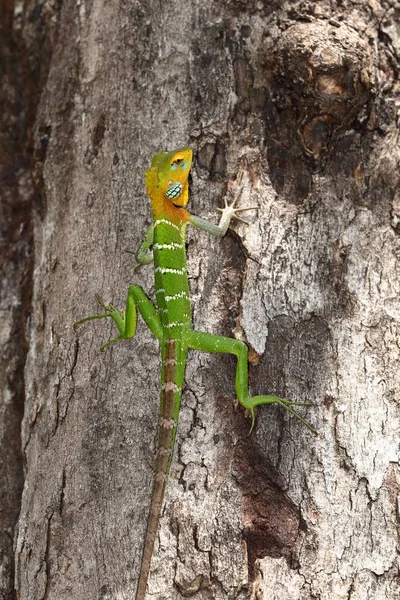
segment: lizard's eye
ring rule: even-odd
[[[183,162],[184,164],[184,159],[182,158],[178,158],[174,160],[173,160],[172,164],[179,166],[182,166]]]

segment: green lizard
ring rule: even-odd
[[[290,407],[295,404],[308,406],[270,395],[250,396],[248,388],[248,349],[245,343],[239,340],[192,330],[188,279],[186,269],[185,236],[187,223],[199,228],[215,236],[221,237],[225,235],[231,220],[241,210],[226,202],[218,226],[193,215],[184,208],[188,201],[188,178],[192,163],[192,150],[187,148],[169,152],[160,152],[153,157],[150,169],[145,174],[147,190],[152,206],[153,222],[136,254],[140,266],[154,261],[156,308],[137,284],[129,287],[125,311],[119,311],[112,304],[106,305],[98,295],[96,297],[105,313],[87,317],[75,323],[74,327],[89,320],[109,317],[113,319],[120,334],[100,347],[101,352],[110,344],[134,336],[136,328],[136,308],[160,344],[162,360],[161,383],[161,403],[159,419],[159,435],[153,488],[141,565],[135,600],[144,600],[155,540],[157,532],[167,478],[171,463],[177,427],[188,348],[215,353],[229,353],[237,356],[236,381],[236,392],[240,404],[250,412],[253,429],[256,406],[277,403],[293,414],[312,431],[316,433],[314,429]]]

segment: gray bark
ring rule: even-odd
[[[188,232],[188,256],[195,329],[243,338],[250,345],[252,393],[272,393],[312,405],[298,410],[319,430],[318,439],[280,407],[260,408],[255,432],[248,438],[249,420],[235,401],[233,357],[190,353],[176,448],[149,583],[148,598],[319,600],[400,598],[398,588],[396,503],[399,490],[398,449],[400,274],[399,145],[395,104],[400,49],[395,2],[302,2],[120,2],[92,1],[15,5],[13,29],[40,93],[32,126],[36,162],[32,166],[37,200],[33,209],[33,249],[31,319],[25,322],[28,342],[22,427],[25,478],[14,548],[16,596],[21,600],[133,599],[135,591],[151,489],[159,391],[159,357],[157,343],[140,320],[136,337],[100,353],[99,345],[116,334],[109,320],[89,323],[76,334],[72,322],[97,310],[95,291],[122,309],[129,283],[138,282],[152,296],[153,282],[151,266],[135,274],[133,257],[124,250],[136,248],[151,220],[142,177],[154,152],[190,145],[196,151],[190,206],[192,213],[211,219],[225,197],[241,193],[240,205],[258,207],[248,214],[249,225],[237,223],[222,242],[199,231]]]

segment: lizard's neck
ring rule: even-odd
[[[153,169],[149,169],[146,173],[146,181],[147,191],[150,198],[154,220],[166,219],[174,224],[179,226],[187,224],[190,218],[190,213],[183,208],[175,206],[170,199],[166,198],[164,194],[160,188],[156,171]],[[188,202],[188,186],[187,181],[183,186],[182,196],[180,197],[183,207]]]
[[[171,201],[167,199],[160,192],[153,191],[150,196],[154,221],[161,219],[166,219],[179,226],[186,224],[189,220],[190,216],[189,212],[182,208],[176,207]]]

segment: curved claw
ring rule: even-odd
[[[249,222],[235,214],[233,214],[233,218],[234,218],[239,221],[247,225],[249,225]]]
[[[225,208],[223,208],[217,207],[216,210],[217,212],[221,212],[222,213],[227,209],[231,209],[235,212],[234,213],[242,212],[250,210],[258,210],[259,207],[256,206],[250,207],[233,208],[234,204],[228,205],[225,201]]]
[[[249,410],[251,418],[251,425],[248,434],[248,436],[250,436],[254,428],[255,424],[255,413],[253,408],[249,409]]]
[[[76,331],[79,326],[85,322],[91,320],[99,319],[109,317],[111,317],[111,315],[107,313],[108,314],[103,314],[93,315],[86,317],[78,321],[73,324],[73,329]]]
[[[124,338],[120,335],[115,338],[111,340],[110,340],[101,346],[100,349],[101,352],[104,352],[106,347]]]
[[[282,406],[308,428],[314,435],[318,436],[318,433],[316,429],[302,417],[293,409],[292,410],[291,405],[304,406],[309,406],[311,404],[294,402],[279,398],[275,401]]]
[[[105,310],[109,310],[108,306],[105,303],[105,302],[101,296],[97,293],[95,293],[95,297],[98,302]]]

